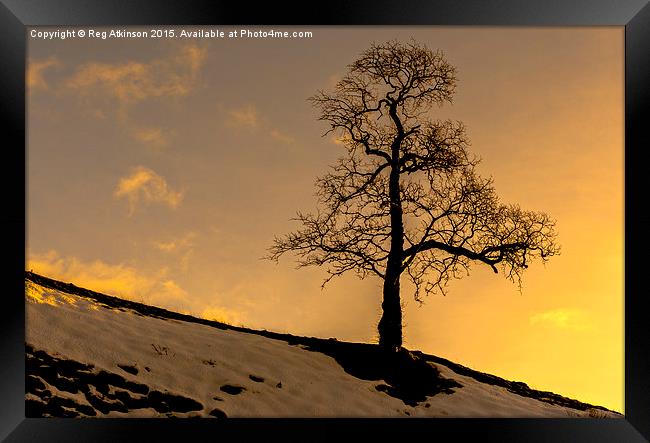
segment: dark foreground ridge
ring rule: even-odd
[[[427,396],[454,393],[453,388],[462,387],[456,381],[442,377],[437,369],[426,362],[444,365],[460,375],[470,377],[482,383],[502,387],[515,394],[545,402],[582,411],[593,410],[611,411],[604,407],[588,404],[547,391],[540,391],[532,389],[522,382],[509,381],[499,377],[474,370],[442,358],[417,351],[404,350],[388,358],[376,344],[340,342],[332,338],[328,339],[305,337],[228,325],[224,323],[200,318],[96,292],[26,271],[26,279],[42,286],[90,299],[107,308],[122,311],[132,311],[137,315],[153,317],[165,320],[169,319],[201,324],[220,329],[253,334],[284,341],[291,345],[299,345],[307,350],[322,353],[335,359],[347,373],[363,380],[384,380],[388,385],[379,384],[376,389],[402,400],[405,404],[413,406],[426,400]]]

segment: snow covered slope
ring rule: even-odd
[[[478,372],[439,358],[418,353],[402,354],[399,361],[388,364],[382,360],[375,345],[350,343],[248,330],[188,316],[100,294],[27,272],[26,293],[27,416],[105,417],[406,417],[623,417],[616,413],[550,393],[531,390],[525,385]]]

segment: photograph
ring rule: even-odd
[[[26,418],[507,418],[626,419],[625,278],[626,31],[624,26],[556,26],[92,25],[25,26],[25,414]]]

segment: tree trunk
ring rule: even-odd
[[[389,278],[387,273],[383,288],[382,316],[378,324],[379,340],[379,345],[387,351],[394,352],[400,349],[402,344],[402,316],[400,300],[400,296],[399,275]]]
[[[382,316],[378,325],[379,339],[380,346],[386,350],[394,352],[400,349],[402,345],[402,315],[400,299],[400,280],[403,250],[403,231],[401,201],[396,215],[400,221],[392,226],[391,244],[384,281],[383,289]]]
[[[390,213],[391,225],[391,238],[390,249],[385,274],[383,290],[382,315],[378,325],[379,339],[379,345],[387,351],[396,352],[402,347],[402,315],[400,299],[400,276],[402,272],[403,246],[404,229],[403,224],[403,215],[400,192],[399,149],[402,131],[401,124],[398,128],[400,135],[392,145],[392,162],[389,180]],[[395,109],[391,109],[391,115],[399,122],[395,113]]]

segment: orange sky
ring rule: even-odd
[[[463,120],[475,152],[483,159],[478,171],[492,177],[503,202],[546,212],[556,219],[561,253],[545,266],[536,263],[524,274],[523,291],[490,270],[475,265],[470,276],[450,284],[448,297],[431,296],[419,307],[405,285],[405,345],[484,371],[620,411],[624,411],[623,350],[623,28],[362,27],[300,28],[315,33],[312,39],[128,40],[28,40],[28,143],[27,226],[28,269],[93,289],[249,327],[357,341],[376,341],[376,324],[380,316],[381,281],[343,276],[321,291],[323,269],[297,269],[289,256],[277,264],[261,260],[274,237],[297,227],[289,220],[297,210],[314,210],[314,181],[343,151],[332,138],[320,136],[327,129],[305,99],[321,88],[330,88],[355,58],[374,41],[415,39],[435,49],[442,49],[458,71],[459,83],[454,103],[435,111],[434,118]]]

